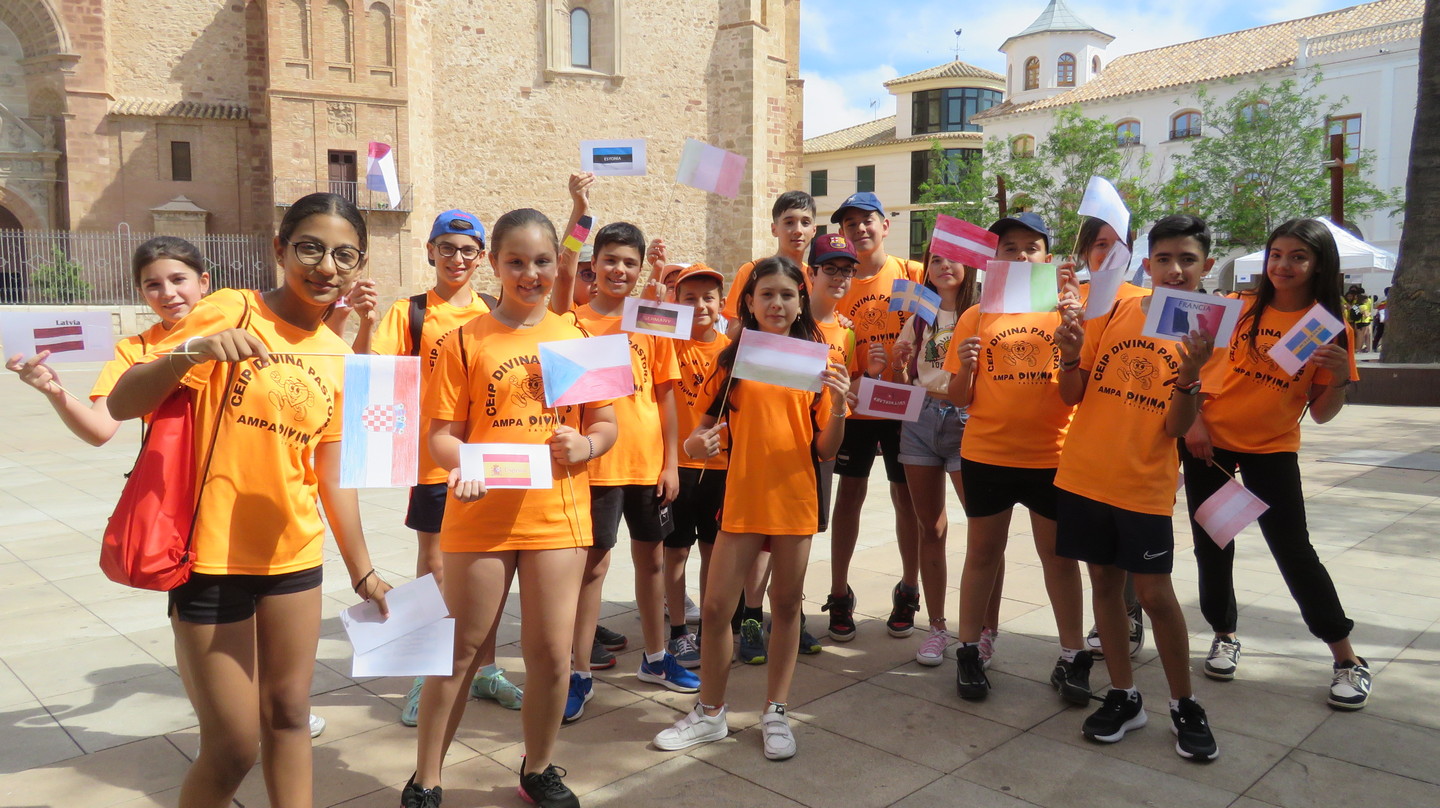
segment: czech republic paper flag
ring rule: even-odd
[[[388,144],[377,142],[369,142],[366,182],[367,189],[387,193],[391,210],[398,210],[402,200],[392,147]]]
[[[419,389],[420,361],[418,357],[346,355],[341,450],[341,486],[345,488],[372,488],[415,486],[418,473],[420,428]]]
[[[547,408],[620,398],[633,394],[635,390],[634,375],[631,362],[629,337],[624,334],[545,342],[537,344]]]

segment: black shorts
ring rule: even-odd
[[[1010,510],[1017,504],[1023,505],[1033,513],[1054,521],[1057,515],[1055,479],[1056,468],[1023,468],[993,465],[962,458],[960,471],[965,499],[965,511],[968,517],[977,518],[990,516]]]
[[[665,532],[661,525],[660,512],[660,499],[655,493],[655,485],[633,485],[607,486],[591,485],[590,489],[593,538],[594,547],[607,550],[614,548],[617,543],[619,526],[622,514],[632,540],[647,542],[659,542],[665,540]]]
[[[1128,572],[1146,574],[1170,574],[1173,568],[1174,548],[1173,522],[1170,516],[1141,513],[1099,502],[1062,489],[1058,491],[1059,517],[1057,523],[1056,555],[1092,564],[1115,566]]]
[[[448,492],[448,485],[444,483],[414,485],[410,489],[408,508],[404,524],[407,528],[423,533],[438,534],[441,530]]]
[[[671,506],[674,520],[674,527],[664,541],[665,547],[688,548],[698,541],[712,545],[719,530],[718,516],[724,501],[727,472],[723,469],[706,469],[702,477],[700,469],[681,467],[679,471],[679,494]]]
[[[877,450],[883,457],[887,480],[892,483],[904,484],[906,481],[903,464],[899,461],[901,422],[887,419],[859,419],[851,417],[846,420],[844,436],[835,460],[834,473],[842,477],[869,478]]]
[[[253,617],[259,600],[268,596],[291,594],[317,588],[322,584],[322,567],[317,566],[309,569],[274,575],[255,575],[241,574],[219,575],[192,573],[187,582],[168,592],[167,616],[174,613],[183,622],[199,624],[226,624],[244,621]]]

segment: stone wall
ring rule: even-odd
[[[246,47],[244,4],[233,0],[108,0],[104,19],[114,46],[110,51],[110,90],[116,97],[139,97],[175,101],[203,101],[213,103],[247,103],[248,90],[243,66]]]

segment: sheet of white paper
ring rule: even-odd
[[[106,311],[78,311],[72,312],[48,310],[31,312],[11,311],[0,313],[0,339],[5,357],[22,354],[28,359],[43,350],[51,350],[47,365],[71,362],[106,361],[114,358],[114,341],[111,313]]]
[[[1222,298],[1214,295],[1156,287],[1150,302],[1142,336],[1178,341],[1193,329],[1215,335],[1214,347],[1216,351],[1228,349],[1243,303],[1237,298]]]
[[[352,664],[352,677],[393,676],[435,676],[450,675],[453,664],[454,618],[442,618],[362,654],[356,652]]]
[[[358,654],[366,653],[447,616],[448,610],[433,575],[427,575],[393,589],[385,596],[390,612],[388,619],[382,620],[377,603],[366,601],[347,608],[341,614],[342,624],[352,645]]]
[[[1107,313],[1113,305],[1120,286],[1124,283],[1131,255],[1130,250],[1123,244],[1117,242],[1112,248],[1102,265],[1090,273],[1090,292],[1085,305],[1084,320],[1094,319]]]
[[[1316,348],[1328,343],[1344,332],[1344,324],[1322,306],[1317,303],[1268,350],[1269,357],[1287,373],[1293,375],[1299,372]]]
[[[484,480],[487,489],[548,489],[554,487],[549,446],[542,444],[483,443],[479,444],[462,444],[460,448],[461,480]]]
[[[639,176],[647,174],[647,148],[645,139],[619,139],[617,140],[586,140],[581,142],[582,170],[604,176]]]
[[[627,296],[624,302],[621,327],[623,331],[684,340],[690,339],[695,307]]]
[[[927,393],[923,387],[886,382],[866,377],[862,377],[858,388],[856,414],[860,414],[904,421],[918,421]]]
[[[1126,238],[1129,227],[1130,213],[1118,191],[1106,178],[1095,176],[1090,179],[1078,210],[1079,215],[1099,218],[1112,226],[1121,240]]]

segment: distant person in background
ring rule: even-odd
[[[1346,321],[1354,330],[1356,337],[1356,352],[1371,352],[1371,326],[1374,316],[1374,306],[1361,285],[1353,283],[1346,292],[1344,312]]]
[[[1391,289],[1387,286],[1384,290],[1384,299],[1375,298],[1374,309],[1374,330],[1372,342],[1372,350],[1378,353],[1381,349],[1381,344],[1388,316],[1388,297]]]

